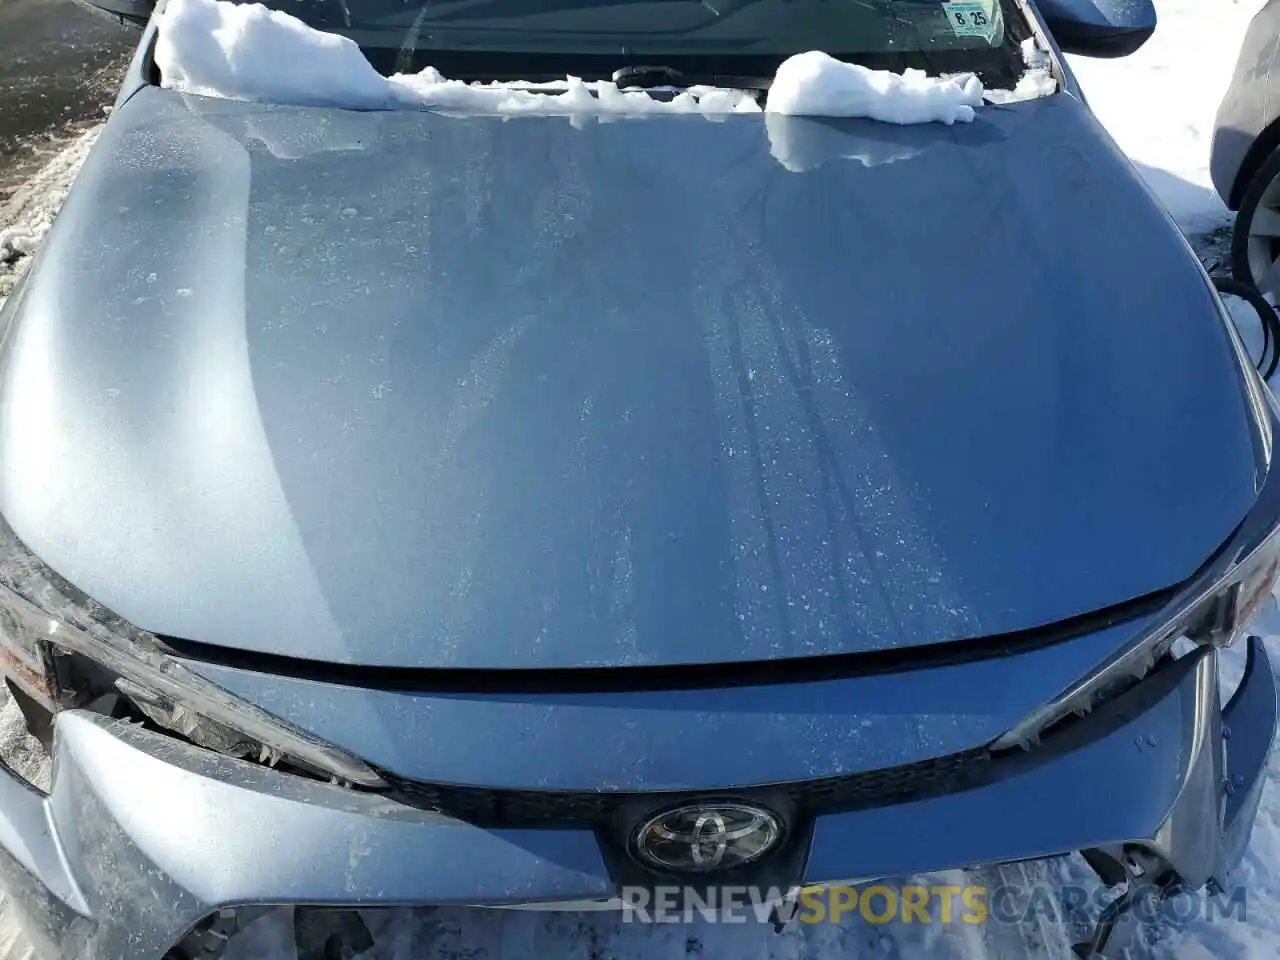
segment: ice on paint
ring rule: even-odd
[[[754,95],[747,91],[699,86],[655,96],[643,90],[624,90],[609,81],[588,83],[573,77],[554,83],[467,83],[446,78],[430,66],[418,73],[384,77],[375,70],[352,39],[313,29],[289,14],[256,4],[236,4],[218,0],[171,0],[161,12],[155,57],[164,86],[181,92],[232,99],[362,109],[431,108],[475,114],[519,115],[646,114],[690,114],[717,115],[760,111]],[[768,98],[768,111],[775,114],[870,118],[896,124],[969,122],[985,97],[982,83],[973,75],[937,78],[913,69],[898,74],[839,61],[814,50],[787,59],[778,67]],[[1053,92],[1046,70],[1041,80],[1012,92],[990,91],[1000,102]]]
[[[695,942],[702,960],[731,960],[773,953],[805,959],[895,957],[924,960],[941,955],[970,957],[996,954],[987,941],[1001,924],[989,925],[976,936],[966,924],[795,924],[779,935],[750,923],[622,924],[607,914],[542,914],[443,907],[427,911],[387,910],[366,915],[380,940],[376,955],[392,960],[439,960],[482,951],[523,956],[586,956],[605,942],[616,960],[684,960]],[[1162,0],[1160,29],[1144,50],[1126,60],[1077,60],[1072,65],[1102,123],[1133,158],[1186,230],[1219,225],[1227,214],[1209,187],[1207,162],[1213,115],[1233,67],[1245,26],[1263,0],[1226,4],[1213,0]],[[1157,960],[1252,960],[1280,955],[1280,752],[1271,754],[1259,818],[1233,886],[1248,893],[1247,915],[1203,913],[1191,921],[1159,928],[1157,942],[1144,951]],[[36,250],[97,130],[73,141],[0,209],[0,301],[8,278],[31,258],[23,256],[8,266],[3,252]],[[296,957],[291,911],[277,908],[231,939],[225,960],[292,960]],[[1067,883],[1082,888],[1093,882],[1081,860],[1057,860],[1048,874],[1027,873],[1039,867],[1033,863],[1010,868],[1010,874],[946,874],[931,879],[953,885],[1010,883],[1013,889],[1062,890]],[[0,756],[30,777],[20,742],[27,740],[17,704],[0,688]],[[1030,945],[1006,955],[1028,955],[1028,950],[1070,957],[1066,924],[1042,912],[1033,918]],[[6,911],[0,911],[0,957],[7,957],[18,932]],[[1236,680],[1244,667],[1239,646],[1220,651],[1224,674]],[[1280,626],[1262,626],[1273,661],[1280,661]],[[822,125],[783,122],[779,127]]]

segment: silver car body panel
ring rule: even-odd
[[[1273,132],[1272,126],[1280,116],[1280,43],[1280,2],[1271,0],[1254,17],[1246,33],[1230,84],[1217,113],[1211,150],[1210,173],[1215,190],[1232,209],[1237,209],[1251,176],[1280,142],[1280,128]]]

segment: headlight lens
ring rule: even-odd
[[[115,678],[115,687],[151,718],[199,743],[240,756],[254,751],[288,758],[298,764],[354,785],[377,787],[385,784],[370,767],[344,750],[316,738],[191,672],[165,653],[154,636],[131,625],[82,594],[34,557],[5,523],[0,520],[0,669],[28,694],[51,709],[75,705],[59,682],[58,654],[77,654],[101,668],[104,675]]]
[[[1085,715],[1094,705],[1148,673],[1153,666],[1182,636],[1196,643],[1223,646],[1236,642],[1270,597],[1280,571],[1280,529],[1273,529],[1256,547],[1246,553],[1222,575],[1207,586],[1175,602],[1162,619],[1131,644],[1052,701],[1045,704],[991,744],[994,750],[1033,745],[1044,730],[1072,714]]]

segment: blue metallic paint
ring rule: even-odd
[[[1063,50],[1087,56],[1114,57],[1125,56],[1137,50],[1151,37],[1157,27],[1157,13],[1153,0],[1035,0],[1036,6]]]
[[[548,693],[422,693],[389,691],[321,683],[184,660],[184,666],[307,731],[404,778],[502,788],[650,790],[713,789],[820,778],[906,764],[972,749],[988,743],[1138,636],[1154,620],[1149,616],[1024,654],[890,674],[837,678],[816,682],[685,690],[580,694]]]
[[[232,647],[361,664],[528,667],[722,661],[899,647],[1033,626],[1167,586],[1192,574],[1246,513],[1265,468],[1241,393],[1238,367],[1196,262],[1067,82],[1068,96],[982,112],[977,124],[950,129],[788,119],[666,120],[606,127],[285,109],[184,99],[145,86],[140,53],[104,133],[25,287],[0,318],[0,513],[62,575],[143,627]],[[615,884],[588,830],[489,831],[218,756],[82,712],[59,716],[54,793],[45,799],[0,769],[0,878],[39,943],[85,960],[157,959],[196,921],[221,905],[290,902],[357,904],[538,901],[610,896]],[[1064,690],[1140,631],[1144,619],[1003,659],[807,684],[586,695],[411,694],[337,687],[206,664],[187,665],[296,723],[405,775],[500,786],[676,788],[825,776],[939,756],[982,743]],[[1218,741],[1215,656],[1207,651],[1170,695],[1091,740],[1022,774],[944,798],[818,818],[807,879],[857,879],[1141,842],[1196,879],[1232,863],[1249,837],[1275,721],[1275,677],[1258,642],[1227,719],[1234,736]],[[849,534],[843,593],[821,600],[839,628],[787,611],[797,583],[841,562],[829,536]],[[851,489],[844,513],[819,510],[833,476]],[[747,437],[741,410],[755,404],[767,428]],[[1223,773],[1245,781],[1216,815]],[[461,530],[469,505],[496,525]],[[803,344],[819,362],[797,383]],[[742,756],[716,747],[746,731]]]
[[[53,793],[45,800],[0,769],[0,876],[34,931],[79,960],[157,960],[199,919],[225,905],[301,903],[365,906],[435,903],[489,904],[607,898],[617,891],[590,830],[484,830],[383,800],[232,760],[129,726],[76,710],[60,716]],[[1079,746],[981,788],[910,804],[817,818],[804,879],[817,882],[899,875],[1135,842],[1160,850],[1188,876],[1207,876],[1215,867],[1202,854],[1225,824],[1218,813],[1198,807],[1202,793],[1216,791],[1223,772],[1217,712],[1217,653],[1205,649],[1178,667],[1181,677],[1145,707],[1121,718],[1095,715],[1080,728]],[[1265,663],[1246,674],[1243,697],[1274,696],[1273,674]],[[1177,823],[1193,827],[1194,836],[1169,829]],[[1235,739],[1226,742],[1229,770]]]
[[[143,87],[118,110],[86,165],[32,273],[0,357],[0,511],[39,557],[86,592],[144,629],[220,645],[351,664],[523,668],[722,662],[899,648],[1036,627],[1168,586],[1192,574],[1247,511],[1262,475],[1235,355],[1198,263],[1087,110],[1068,95],[983,110],[975,124],[908,128],[778,117],[669,117],[608,125],[286,108],[203,100]]]
[[[1138,716],[1050,763],[970,791],[908,803],[816,819],[807,875],[815,881],[872,878],[1051,856],[1068,851],[1116,847],[1118,835],[1159,852],[1195,888],[1215,877],[1225,883],[1228,873],[1218,856],[1220,835],[1235,824],[1224,820],[1218,800],[1224,768],[1217,699],[1217,656],[1212,650],[1200,650],[1177,688]],[[1265,650],[1258,648],[1264,662],[1252,686],[1256,695],[1276,698]],[[1067,824],[1073,836],[1070,846],[1061,846],[1054,825]],[[861,869],[849,874],[847,863],[854,849]],[[991,841],[1002,847],[999,855],[992,856]],[[1275,728],[1265,733],[1268,745]]]

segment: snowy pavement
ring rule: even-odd
[[[796,925],[780,936],[756,925],[694,924],[674,926],[625,925],[614,915],[533,914],[449,908],[369,914],[368,921],[379,938],[374,960],[443,960],[447,958],[553,958],[557,960],[665,960],[678,957],[705,960],[800,960],[804,958],[975,958],[1065,957],[1069,938],[1062,924],[1050,919],[1022,930],[1035,946],[1005,939],[1008,931],[984,931],[958,924],[873,926],[863,923]],[[1124,61],[1071,61],[1094,109],[1186,231],[1199,234],[1229,224],[1229,216],[1208,185],[1208,149],[1214,112],[1228,80],[1242,33],[1261,0],[1157,0],[1161,22],[1155,38],[1136,55]],[[1280,782],[1279,756],[1269,768],[1269,784],[1251,846],[1238,880],[1247,888],[1246,919],[1193,922],[1178,930],[1165,930],[1148,955],[1181,960],[1269,960],[1280,955]],[[98,131],[94,128],[73,138],[7,200],[0,199],[0,303],[40,242]],[[234,940],[227,960],[293,960],[291,926],[287,913],[269,915]],[[1013,868],[978,878],[986,882],[1087,881],[1088,873],[1077,860]],[[16,710],[10,705],[0,712],[0,746],[23,739]],[[1242,665],[1239,651],[1229,651],[1227,666],[1237,677]],[[6,956],[6,930],[0,922],[0,957]],[[1280,636],[1268,639],[1273,655],[1280,656]],[[1197,247],[1216,256],[1216,247],[1201,241]],[[958,882],[954,876],[932,882]]]
[[[30,256],[38,247],[62,203],[82,162],[101,131],[101,124],[95,124],[61,144],[48,160],[26,181],[13,188],[8,199],[0,202],[0,305],[4,301]]]
[[[1159,22],[1155,35],[1135,55],[1119,60],[1091,60],[1074,56],[1069,62],[1095,114],[1133,161],[1186,232],[1197,233],[1231,222],[1226,208],[1213,192],[1208,173],[1210,143],[1217,106],[1231,79],[1239,47],[1249,21],[1263,4],[1258,0],[1156,0]]]
[[[50,143],[66,136],[68,130],[86,122],[100,122],[102,105],[112,96],[136,36],[102,18],[93,16],[70,0],[0,0],[0,202],[11,187],[39,166]]]

